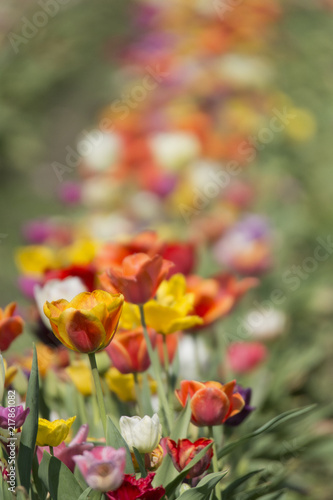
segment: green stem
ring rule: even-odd
[[[141,391],[138,378],[138,374],[139,373],[135,372],[132,374],[134,375],[134,379],[135,391],[138,407],[139,413],[142,418],[144,415],[144,413],[142,407],[141,395]]]
[[[53,446],[49,446],[50,454],[52,456],[54,456],[54,453]]]
[[[213,455],[212,459],[213,471],[214,473],[219,472],[216,443],[214,439],[213,446]],[[222,500],[222,496],[221,492],[220,483],[218,483],[215,488],[215,492],[218,500]],[[209,433],[209,438],[215,439],[214,438],[213,426],[208,427]]]
[[[90,363],[93,377],[96,391],[96,396],[99,409],[103,427],[105,437],[106,439],[106,412],[103,394],[97,367],[95,353],[88,353]]]
[[[169,435],[172,425],[170,410],[168,401],[165,392],[163,383],[161,377],[161,370],[159,358],[156,350],[154,351],[149,337],[145,320],[143,304],[139,306],[140,311],[141,321],[150,359],[154,373],[155,379],[157,383],[157,388],[160,401],[161,407],[165,416],[167,434]]]

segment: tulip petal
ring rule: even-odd
[[[84,353],[88,353],[95,352],[101,348],[104,344],[106,334],[103,326],[99,319],[88,311],[83,310],[79,311],[72,308],[68,308],[60,316],[58,322],[59,336],[61,341],[72,345],[72,349]]]
[[[229,399],[223,391],[213,387],[203,388],[195,393],[191,400],[192,419],[195,424],[199,426],[209,426],[222,424],[229,410],[230,404]]]

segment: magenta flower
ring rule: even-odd
[[[83,424],[80,428],[75,437],[68,446],[63,442],[58,446],[53,448],[54,456],[64,463],[64,464],[74,473],[75,463],[72,457],[82,455],[86,451],[90,451],[93,447],[93,443],[85,443],[88,436],[89,428],[88,424]],[[50,452],[50,451],[48,446],[43,447],[37,446],[37,454],[38,462],[40,463],[42,459],[44,451]]]
[[[4,429],[8,429],[8,427],[15,427],[16,430],[21,427],[24,423],[31,409],[28,408],[24,410],[23,405],[18,406],[8,407],[4,407],[0,406],[0,428]],[[14,420],[15,424],[13,426],[12,424]],[[10,421],[10,424],[7,423]]]
[[[126,461],[126,453],[124,447],[117,450],[108,446],[98,446],[89,451],[84,451],[82,455],[74,456],[73,459],[82,474],[88,485],[95,490],[103,492],[113,491],[120,487],[124,479],[124,473]]]

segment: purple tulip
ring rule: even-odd
[[[124,447],[117,450],[108,446],[98,446],[89,451],[85,451],[82,455],[72,457],[81,472],[88,485],[95,490],[105,492],[116,490],[122,483],[124,479],[124,473],[126,461],[126,453]]]
[[[63,442],[58,446],[53,448],[54,456],[64,463],[72,472],[74,472],[75,464],[73,457],[82,455],[86,451],[90,451],[93,447],[93,443],[85,443],[88,436],[89,428],[88,424],[83,424],[80,428],[78,432],[75,437],[68,446]],[[42,459],[44,451],[50,452],[49,447],[37,447],[37,454],[38,462],[40,463]]]
[[[20,406],[4,407],[0,406],[0,428],[4,429],[8,429],[10,427],[15,427],[16,430],[21,427],[24,423],[30,411],[29,407],[24,410],[23,405],[18,405]]]
[[[231,426],[231,427],[240,425],[249,415],[255,408],[255,407],[250,406],[252,392],[252,388],[244,388],[240,385],[236,385],[234,391],[239,393],[245,401],[245,405],[243,409],[237,414],[229,418],[225,421],[224,425]]]

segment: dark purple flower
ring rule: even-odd
[[[228,418],[223,424],[231,427],[240,425],[249,415],[256,407],[250,406],[252,392],[252,388],[244,388],[240,385],[236,385],[234,391],[239,393],[245,401],[245,405],[243,409],[237,414],[232,417]]]
[[[18,405],[20,406],[4,407],[0,406],[0,428],[4,429],[8,429],[8,427],[14,427],[17,429],[21,427],[24,423],[30,411],[29,407],[24,410],[23,405]],[[13,426],[13,421],[15,422]]]

